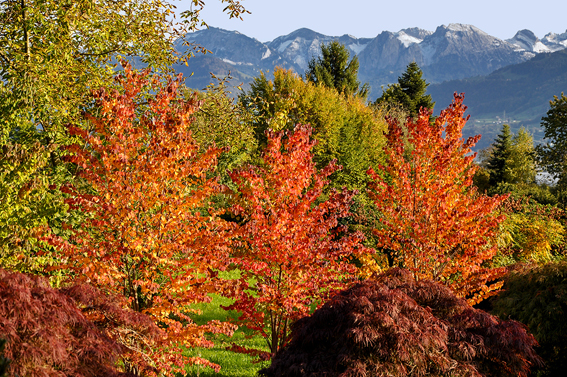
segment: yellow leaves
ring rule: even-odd
[[[517,256],[521,260],[532,260],[541,263],[550,261],[552,259],[551,250],[551,245],[560,243],[564,236],[565,230],[561,223],[553,219],[522,213],[515,213],[510,215],[502,225],[498,240],[504,247],[510,247],[513,254]]]
[[[358,270],[359,275],[364,279],[371,277],[372,275],[381,273],[383,271],[383,267],[378,263],[376,259],[378,256],[375,254],[363,254],[358,257],[359,262],[363,265]]]

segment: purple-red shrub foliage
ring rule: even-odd
[[[64,289],[55,289],[50,286],[47,279],[37,276],[32,276],[0,269],[0,337],[7,340],[3,355],[10,361],[8,375],[29,376],[126,376],[130,374],[121,373],[115,366],[119,358],[126,360],[137,359],[132,350],[117,342],[115,338],[121,333],[134,332],[148,339],[155,337],[160,330],[145,315],[121,308],[106,295],[86,284],[77,285]]]
[[[531,366],[541,364],[541,360],[533,350],[537,344],[533,336],[527,333],[524,325],[514,321],[503,321],[483,311],[473,308],[463,299],[458,297],[447,287],[429,280],[415,281],[409,271],[396,268],[357,284],[335,296],[310,316],[299,320],[294,326],[290,343],[274,356],[271,367],[259,371],[262,375],[270,377],[317,376],[333,377],[399,376],[527,376]]]

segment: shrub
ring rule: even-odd
[[[259,371],[262,375],[271,377],[286,376],[426,376],[526,376],[531,365],[538,365],[542,362],[533,349],[537,342],[520,323],[513,321],[501,321],[496,317],[468,305],[464,299],[458,297],[448,288],[431,280],[415,281],[409,271],[395,268],[375,277],[357,284],[334,297],[310,316],[296,322],[289,345],[276,354],[270,367]]]
[[[511,318],[526,324],[540,345],[538,351],[548,365],[542,374],[552,376],[564,376],[567,369],[567,262],[561,261],[540,266],[533,264],[526,264],[516,265],[505,279],[504,289],[494,300],[492,313],[497,315],[501,318]]]
[[[8,375],[31,376],[126,376],[114,366],[121,356],[134,361],[137,358],[134,351],[116,341],[117,335],[126,336],[130,333],[136,333],[141,338],[151,339],[159,331],[147,316],[120,308],[110,298],[94,288],[84,284],[62,289],[55,289],[49,286],[48,279],[0,269],[0,338],[6,339],[3,357],[9,359]]]

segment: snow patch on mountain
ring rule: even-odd
[[[352,43],[354,44],[349,44],[347,47],[351,50],[357,55],[365,49],[368,45],[368,43],[362,44],[355,43],[357,44]]]
[[[418,44],[422,42],[422,39],[419,39],[413,36],[407,34],[403,31],[399,31],[399,32],[395,34],[398,40],[400,40],[404,46],[404,47],[408,47],[412,44]]]
[[[253,64],[248,62],[235,62],[225,58],[223,58],[222,61],[229,64],[234,65],[240,65],[253,66]]]
[[[280,45],[277,50],[281,53],[281,52],[285,51],[288,46],[294,41],[292,40],[287,40],[280,44]]]
[[[261,60],[263,60],[271,56],[271,52],[270,48],[267,48],[265,52],[263,54]]]

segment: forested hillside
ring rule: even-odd
[[[549,102],[554,96],[566,91],[567,85],[567,50],[562,50],[557,52],[539,55],[523,63],[512,65],[499,69],[487,76],[482,76],[446,82],[439,84],[433,84],[428,87],[428,92],[436,102],[439,110],[450,103],[454,92],[466,93],[466,102],[469,108],[467,112],[472,117],[465,131],[466,135],[482,134],[484,139],[488,141],[493,140],[503,123],[509,123],[513,130],[517,130],[522,126],[528,128],[534,135],[536,142],[541,142],[543,138],[543,131],[539,125],[549,106]],[[481,142],[480,146],[484,147],[488,145]]]

